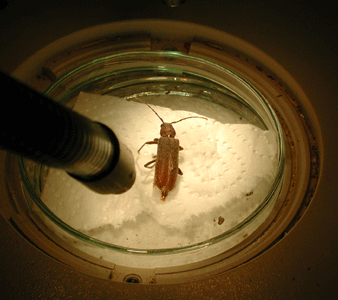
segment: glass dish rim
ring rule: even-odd
[[[80,71],[97,64],[119,57],[127,57],[133,55],[144,55],[167,56],[171,57],[173,56],[196,61],[206,63],[223,71],[234,77],[256,94],[259,99],[265,106],[268,110],[274,121],[277,131],[279,151],[278,168],[275,178],[267,195],[258,207],[248,216],[237,225],[226,231],[221,234],[201,242],[186,246],[170,248],[148,249],[142,249],[120,246],[105,242],[91,237],[76,230],[60,219],[43,203],[32,185],[30,181],[28,172],[25,166],[27,159],[19,156],[19,169],[22,180],[32,200],[49,220],[69,234],[81,240],[94,245],[126,253],[140,254],[144,255],[167,254],[184,252],[203,248],[215,244],[224,240],[237,232],[242,228],[256,219],[256,218],[270,202],[282,179],[285,163],[285,150],[282,127],[279,123],[278,118],[270,105],[263,95],[248,81],[233,71],[223,66],[212,60],[173,51],[148,51],[140,50],[138,51],[133,51],[117,53],[93,59],[73,69],[65,74],[58,80],[48,87],[44,93],[47,95],[60,84],[68,78]],[[31,209],[30,203],[26,200]]]

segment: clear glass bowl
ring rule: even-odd
[[[213,61],[176,52],[136,51],[104,56],[85,63],[69,71],[47,89],[45,93],[52,98],[72,108],[80,91],[102,95],[109,95],[131,100],[138,96],[148,103],[163,106],[170,106],[173,98],[184,101],[201,101],[206,105],[218,105],[220,110],[224,109],[238,116],[238,124],[250,124],[262,130],[269,130],[275,133],[277,147],[275,173],[270,185],[261,193],[259,204],[249,215],[245,215],[230,228],[202,240],[180,246],[152,247],[138,247],[99,239],[73,228],[47,207],[41,198],[50,169],[22,158],[19,163],[26,199],[34,215],[60,238],[67,241],[72,241],[72,245],[92,255],[123,265],[143,267],[156,267],[182,265],[188,262],[197,262],[228,251],[243,248],[256,238],[268,225],[279,203],[278,195],[283,181],[285,154],[283,133],[276,115],[263,95],[243,77]],[[212,118],[202,107],[194,105],[194,112]],[[215,225],[223,222],[221,218],[215,221]],[[161,96],[166,100],[160,101]]]

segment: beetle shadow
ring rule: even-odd
[[[185,156],[183,155],[179,155],[179,166],[181,162],[182,164],[185,160]],[[182,171],[184,174],[183,170]]]

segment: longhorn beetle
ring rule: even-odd
[[[145,145],[153,144],[157,144],[157,155],[153,157],[154,159],[145,164],[144,167],[151,168],[155,165],[155,169],[154,186],[157,186],[161,191],[161,200],[164,202],[168,194],[173,188],[175,184],[178,174],[183,175],[183,173],[178,166],[178,161],[179,151],[184,149],[179,145],[179,140],[175,138],[176,133],[174,128],[171,124],[177,123],[184,120],[192,118],[197,118],[208,119],[204,117],[193,116],[180,119],[180,120],[169,123],[166,123],[150,105],[140,99],[136,98],[136,99],[145,104],[153,111],[162,122],[160,132],[160,138],[156,138],[152,141],[145,142],[139,149],[138,154]]]

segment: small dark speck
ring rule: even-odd
[[[253,192],[252,190],[251,192],[247,193],[246,196],[250,196],[254,193]]]
[[[295,278],[293,276],[292,280],[295,281]]]
[[[46,77],[50,80],[52,81],[56,81],[56,76],[51,69],[44,67],[42,67],[42,75]]]
[[[218,225],[219,225],[223,224],[225,219],[221,216],[219,216],[218,221]]]

